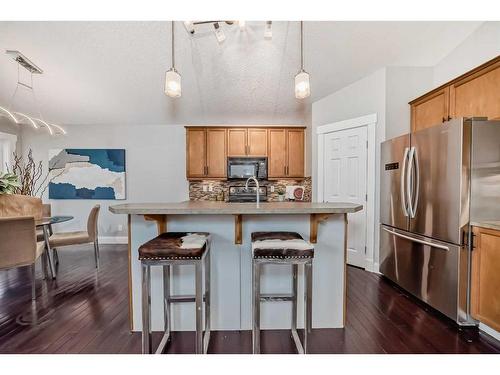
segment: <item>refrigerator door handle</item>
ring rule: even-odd
[[[409,216],[408,207],[407,201],[406,201],[405,180],[405,176],[407,176],[407,164],[409,149],[410,148],[406,147],[404,153],[402,170],[401,171],[401,182],[400,186],[401,192],[400,191],[401,197],[401,199],[402,209],[405,217]]]
[[[407,173],[406,174],[406,198],[409,202],[407,204],[410,218],[414,218],[415,217],[415,213],[413,209],[413,186],[412,182],[413,172],[414,157],[415,153],[415,147],[411,147],[409,152]]]
[[[419,198],[420,180],[420,173],[419,166],[417,149],[414,147],[414,152],[413,161],[415,165],[415,178],[416,184],[415,188],[414,197],[412,196],[413,201],[412,202],[412,214],[411,218],[415,217],[418,205]]]
[[[405,235],[386,228],[382,227],[383,230],[389,233],[398,237],[402,238],[415,242],[443,250],[447,251],[451,250],[447,246],[435,243]]]

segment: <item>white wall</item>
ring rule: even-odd
[[[410,106],[407,104],[412,100],[430,90],[433,86],[433,70],[429,67],[386,67],[386,107],[385,130],[385,139],[390,139],[409,132],[410,130]]]
[[[467,38],[456,48],[437,64],[434,68],[434,88],[444,83],[455,78],[460,75],[500,55],[500,22],[496,21],[494,22],[486,22]]]
[[[183,125],[162,125],[108,126],[104,125],[78,126],[67,126],[68,135],[64,136],[51,137],[43,132],[35,132],[26,127],[22,134],[24,154],[31,147],[36,160],[42,160],[46,169],[48,164],[48,151],[52,148],[124,148],[126,152],[126,194],[127,200],[51,200],[53,214],[66,214],[75,216],[75,220],[60,225],[54,230],[82,230],[86,225],[87,216],[92,206],[97,203],[101,204],[101,214],[99,222],[99,237],[122,237],[127,235],[127,223],[126,216],[111,214],[108,209],[109,205],[130,202],[180,201],[188,199],[188,186],[185,174],[185,130]],[[44,201],[48,201],[48,190],[44,195]]]

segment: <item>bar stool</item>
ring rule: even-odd
[[[254,355],[260,353],[260,301],[292,301],[292,325],[291,330],[295,345],[299,354],[307,354],[308,336],[312,327],[312,262],[314,254],[314,247],[297,233],[293,232],[253,232],[251,236],[253,257],[252,265],[253,269],[253,331],[252,338]],[[281,264],[292,265],[292,278],[292,295],[260,294],[260,279],[261,267],[266,264]],[[305,323],[303,345],[297,333],[297,284],[298,268],[299,264],[304,264],[304,276],[305,286],[304,291]]]
[[[182,232],[166,232],[147,242],[139,247],[139,258],[141,262],[142,282],[142,354],[152,354],[151,321],[151,266],[163,266],[163,288],[164,294],[163,298],[164,312],[164,333],[160,343],[155,353],[161,354],[170,338],[171,322],[171,303],[195,302],[196,310],[196,354],[206,353],[208,348],[210,336],[210,234],[203,232],[190,233]],[[170,296],[170,275],[171,267],[179,265],[195,265],[195,296]],[[203,334],[203,321],[202,310],[203,300],[205,304],[205,329]],[[204,271],[205,292],[203,295],[202,276]]]

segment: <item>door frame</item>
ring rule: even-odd
[[[327,134],[334,132],[366,126],[368,143],[367,152],[367,177],[366,184],[367,188],[366,215],[366,245],[367,249],[365,259],[365,269],[372,272],[378,272],[377,260],[375,259],[375,253],[376,211],[376,135],[377,113],[367,115],[324,125],[318,126],[316,131],[317,137],[318,158],[317,159],[318,168],[317,173],[316,195],[319,202],[324,202],[324,182],[325,178],[324,173],[324,141]]]
[[[12,168],[13,160],[13,153],[16,152],[17,136],[13,134],[0,132],[0,142],[4,143],[9,145],[9,147],[4,150],[3,151],[3,155],[2,160],[7,161],[9,168]],[[5,169],[5,165],[1,165],[0,167],[0,171],[3,171]]]

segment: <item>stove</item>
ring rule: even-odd
[[[244,186],[237,185],[229,186],[229,193],[228,202],[256,202],[256,187],[252,186],[248,187],[248,191]],[[267,193],[267,186],[260,186],[259,191],[259,197],[261,202],[264,202],[268,200]]]

